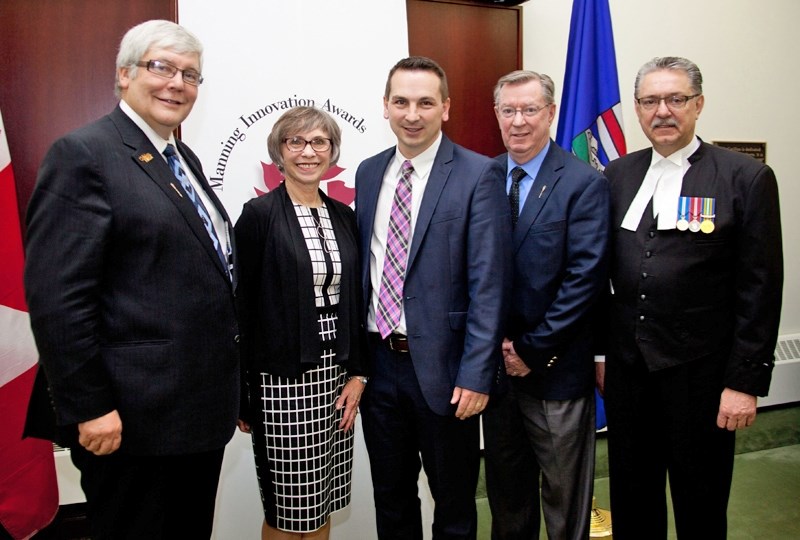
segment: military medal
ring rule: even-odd
[[[715,218],[715,198],[703,198],[702,201],[703,212],[701,215],[702,221],[700,225],[700,230],[706,234],[712,233],[715,228],[714,220]]]
[[[690,197],[690,220],[688,226],[689,230],[694,233],[698,232],[700,229],[700,221],[699,221],[701,210],[701,197]]]
[[[689,197],[681,196],[679,200],[678,215],[678,219],[676,224],[676,228],[680,231],[686,231],[689,227],[688,214],[689,216]]]

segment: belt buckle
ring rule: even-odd
[[[395,348],[394,344],[395,340],[405,340],[407,345],[407,338],[399,336],[394,336],[390,335],[388,338],[388,344],[391,351],[400,353],[407,352],[408,348],[403,349],[401,348]]]

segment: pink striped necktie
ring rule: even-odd
[[[402,305],[403,285],[407,261],[411,220],[412,187],[410,177],[414,169],[412,164],[409,160],[405,160],[402,165],[402,175],[397,185],[391,209],[383,271],[379,293],[379,299],[376,317],[376,323],[382,338],[386,338],[398,326],[402,311]]]

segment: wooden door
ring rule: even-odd
[[[56,138],[111,111],[118,101],[114,94],[115,61],[120,39],[131,26],[150,19],[177,20],[177,0],[138,0],[134,3],[103,0],[0,0],[0,110],[3,116],[17,188],[18,205],[22,217],[33,188],[38,168],[46,151]]]
[[[493,109],[493,88],[499,77],[522,67],[522,12],[520,7],[509,7],[455,0],[407,0],[407,11],[410,55],[429,56],[443,67],[447,75],[451,99],[450,120],[444,124],[444,132],[455,142],[480,153],[493,157],[505,151]]]

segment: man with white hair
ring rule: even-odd
[[[224,448],[234,432],[239,408],[239,370],[238,327],[234,303],[236,275],[228,216],[203,175],[198,157],[172,133],[191,112],[202,81],[202,46],[195,35],[169,21],[148,21],[129,30],[121,42],[116,68],[116,89],[121,101],[112,113],[57,140],[43,160],[28,211],[25,283],[32,328],[40,355],[41,372],[36,382],[48,384],[58,430],[57,441],[71,448],[72,460],[80,471],[93,538],[208,538],[211,534],[216,493]],[[37,433],[37,415],[29,420],[29,433]]]

